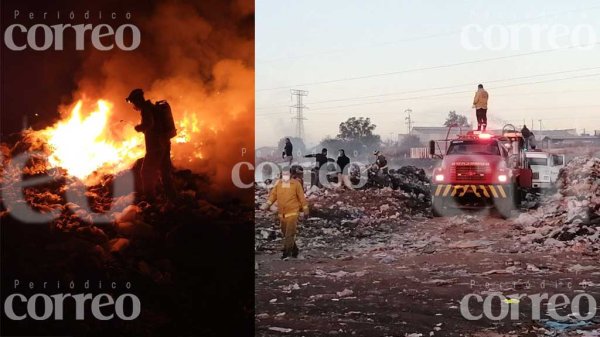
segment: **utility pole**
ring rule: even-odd
[[[542,119],[537,120],[539,121],[539,130],[541,133],[542,129]]]
[[[405,112],[407,115],[405,118],[406,123],[408,127],[408,134],[410,135],[412,132],[412,123],[411,116],[412,110],[410,109],[406,109]]]
[[[296,137],[304,140],[304,126],[303,121],[307,119],[303,116],[303,110],[308,108],[303,104],[303,97],[308,95],[308,91],[304,90],[291,89],[292,99],[295,95],[296,100],[296,104],[291,106],[291,108],[295,108],[296,114],[292,119],[294,119],[296,124],[295,126],[296,132]]]

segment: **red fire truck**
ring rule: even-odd
[[[523,137],[512,125],[506,125],[502,131],[502,135],[495,135],[474,131],[459,135],[454,139],[445,141],[445,151],[440,148],[440,142],[430,141],[430,155],[442,157],[442,162],[440,166],[435,168],[432,175],[431,193],[432,197],[432,211],[434,216],[445,216],[450,209],[495,209],[502,218],[508,218],[515,207],[519,205],[522,197],[532,184],[532,171],[527,167],[527,163],[523,149]]]

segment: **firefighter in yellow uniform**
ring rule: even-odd
[[[276,182],[270,193],[268,200],[260,209],[266,210],[277,201],[281,229],[283,236],[283,254],[282,259],[286,259],[291,256],[295,258],[298,256],[299,250],[295,242],[298,220],[302,213],[307,214],[309,210],[302,184],[296,179],[291,179],[290,170],[285,170],[282,174],[282,179]]]

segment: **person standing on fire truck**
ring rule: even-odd
[[[484,89],[482,84],[478,84],[478,89],[475,95],[473,102],[473,106],[476,110],[476,114],[477,122],[478,126],[477,131],[485,131],[487,126],[487,116],[488,100],[489,96],[488,92]]]
[[[535,149],[535,136],[533,132],[528,129],[526,125],[525,124],[521,130],[522,139],[523,137],[524,141],[524,148],[528,150],[531,149]]]
[[[276,182],[269,195],[268,201],[261,206],[261,210],[266,210],[277,201],[281,232],[283,236],[283,252],[282,259],[286,259],[291,256],[295,258],[298,256],[299,250],[296,244],[295,240],[297,232],[297,225],[300,217],[308,214],[309,210],[308,204],[304,194],[303,185],[296,179],[291,179],[291,173],[289,168],[284,168],[282,174],[282,178]]]
[[[133,105],[135,110],[140,111],[141,115],[141,123],[135,126],[135,130],[144,134],[146,152],[142,164],[140,172],[142,187],[142,193],[148,198],[154,198],[156,191],[157,174],[159,173],[166,196],[170,200],[174,199],[175,193],[171,175],[172,167],[170,156],[171,145],[170,142],[171,134],[175,131],[173,126],[164,125],[165,121],[159,106],[144,98],[144,93],[142,89],[134,89],[125,100]],[[169,109],[170,118],[172,122],[172,116]]]

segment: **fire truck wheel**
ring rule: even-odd
[[[443,199],[439,198],[433,197],[432,202],[432,215],[435,217],[443,217],[444,215],[444,206]]]
[[[512,214],[512,211],[515,209],[513,200],[510,198],[506,198],[504,199],[497,199],[495,202],[495,208],[498,214],[501,218],[506,219],[510,218]]]

